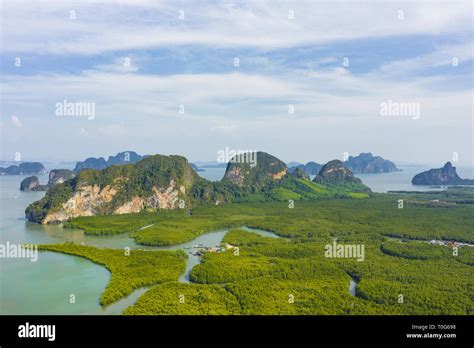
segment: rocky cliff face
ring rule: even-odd
[[[59,210],[48,214],[42,219],[41,223],[45,224],[50,223],[62,222],[74,217],[85,216],[93,216],[99,214],[111,202],[117,193],[117,189],[108,185],[102,188],[97,185],[87,185],[82,187],[76,192],[64,203]],[[177,187],[175,182],[172,180],[167,188],[153,188],[151,195],[143,197],[136,195],[114,209],[111,213],[116,214],[138,213],[144,210],[175,209],[178,208],[179,200],[179,193],[185,193],[185,186]]]
[[[185,158],[178,156],[166,156],[156,155],[134,164],[119,166],[113,166],[100,171],[94,170],[83,170],[75,177],[53,186],[49,189],[44,198],[32,204],[26,209],[25,213],[28,220],[43,223],[63,222],[73,217],[106,214],[116,214],[135,213],[143,210],[172,209],[178,208],[180,198],[189,205],[190,197],[186,194],[193,185],[201,180],[189,165]]]
[[[333,160],[324,165],[321,169],[318,174],[313,180],[314,182],[322,184],[331,185],[342,185],[350,183],[357,184],[362,184],[362,181],[354,176],[354,175],[350,170],[346,168],[340,160]]]
[[[234,184],[240,187],[255,188],[261,188],[268,182],[281,180],[286,175],[288,171],[286,164],[277,158],[264,152],[254,153],[255,159],[254,163],[249,163],[253,161],[245,159],[250,157],[243,156],[240,158],[234,158],[229,162],[223,180]]]
[[[31,176],[22,180],[21,184],[20,185],[20,190],[23,191],[27,192],[34,191],[42,191],[47,189],[48,188],[44,185],[40,185],[39,180],[37,176]]]
[[[393,162],[386,160],[379,156],[374,156],[370,153],[362,153],[358,156],[350,156],[348,160],[344,162],[344,166],[351,170],[354,173],[372,174],[379,173],[385,173],[397,171],[399,170]]]
[[[160,209],[177,209],[179,206],[179,198],[180,194],[185,195],[186,193],[185,185],[177,186],[174,180],[171,180],[167,188],[161,188],[153,187],[151,196],[145,198],[137,196],[133,196],[132,200],[115,209],[114,214],[134,213],[139,212],[145,209],[159,210]]]
[[[100,207],[105,204],[110,202],[116,193],[117,191],[108,185],[102,188],[98,185],[84,185],[77,189],[65,202],[60,205],[59,209],[53,210],[46,213],[39,222],[45,224],[65,221],[72,217],[85,216],[92,216],[100,213]],[[37,217],[35,213],[31,212],[26,217],[31,221],[37,221]]]
[[[474,180],[468,179],[463,179],[459,177],[456,171],[456,168],[452,166],[451,162],[447,162],[442,168],[434,169],[429,170],[418,174],[414,176],[412,180],[412,184],[417,185],[474,185]]]

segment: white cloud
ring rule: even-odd
[[[18,117],[14,115],[12,115],[11,118],[11,123],[14,127],[19,128],[21,128],[23,126],[22,123]]]
[[[288,104],[295,104],[296,118],[353,117],[365,117],[378,112],[379,104],[388,99],[405,101],[418,100],[439,100],[450,106],[450,99],[456,98],[455,105],[460,105],[459,95],[467,98],[462,104],[467,109],[471,102],[468,96],[471,91],[459,92],[433,91],[433,87],[442,86],[451,76],[414,77],[409,80],[399,81],[393,77],[393,70],[384,68],[364,75],[355,74],[341,67],[317,71],[307,71],[302,74],[265,75],[240,73],[206,74],[179,74],[166,76],[137,74],[123,74],[119,72],[90,71],[74,75],[37,75],[27,76],[7,75],[2,78],[4,104],[13,109],[19,106],[35,105],[35,113],[39,112],[46,118],[53,117],[54,106],[58,101],[67,100],[73,102],[95,102],[97,111],[96,120],[116,124],[129,118],[146,122],[166,119],[210,122],[209,129],[217,131],[229,128],[212,124],[221,119],[236,121],[251,122],[256,119],[288,117]],[[185,114],[179,114],[179,105],[185,105]],[[111,132],[103,131],[108,134],[116,133],[118,128]]]
[[[380,3],[361,1],[245,1],[236,3],[218,2],[165,1],[161,2],[143,1],[136,2],[96,1],[68,2],[31,0],[23,2],[8,1],[3,3],[3,25],[4,37],[3,50],[7,52],[24,53],[73,54],[95,54],[109,51],[190,45],[201,45],[234,47],[245,46],[261,48],[292,47],[360,38],[369,38],[418,34],[431,34],[461,32],[471,29],[472,3],[468,1],[404,2],[389,1]],[[288,10],[295,11],[295,20],[288,20]],[[185,11],[185,20],[178,20],[179,10]],[[404,20],[398,19],[398,10],[404,10]],[[69,13],[73,9],[77,18],[71,21]]]
[[[136,72],[140,69],[136,64],[137,58],[128,56],[126,57],[122,57],[114,59],[113,63],[108,64],[104,64],[96,65],[94,68],[95,71],[98,71],[114,73],[131,73]]]
[[[374,75],[378,75],[382,74],[386,76],[400,76],[401,74],[412,73],[425,69],[434,68],[442,66],[450,66],[454,68],[453,63],[460,65],[464,63],[469,64],[474,59],[473,44],[472,42],[466,42],[468,43],[443,45],[435,48],[434,51],[427,54],[408,59],[399,60],[382,65],[379,69],[371,72]]]
[[[431,2],[301,1],[246,1],[235,4],[222,1],[208,3],[185,1],[143,1],[90,1],[72,2],[46,1],[4,2],[2,11],[3,53],[16,54],[72,55],[79,59],[78,55],[96,55],[111,51],[116,58],[109,63],[96,64],[93,69],[75,73],[3,75],[1,79],[4,111],[21,115],[24,124],[22,132],[29,132],[31,142],[38,136],[37,129],[41,128],[41,147],[28,146],[27,151],[47,152],[72,151],[73,145],[58,148],[57,143],[79,144],[75,157],[84,157],[99,149],[103,153],[123,150],[122,138],[144,153],[191,153],[196,158],[204,159],[203,152],[213,154],[224,144],[236,148],[276,149],[289,159],[302,153],[307,160],[317,160],[316,152],[328,159],[345,151],[384,149],[389,154],[416,158],[417,153],[436,159],[447,145],[438,141],[448,133],[457,135],[450,140],[453,151],[472,147],[472,88],[442,89],[457,76],[437,75],[424,76],[417,74],[420,70],[447,65],[454,56],[463,64],[472,60],[472,5],[469,1]],[[311,62],[294,70],[287,67],[285,59],[272,59],[254,53],[241,58],[242,68],[232,73],[178,73],[170,75],[134,74],[149,51],[162,46],[186,55],[187,47],[205,47],[207,55],[212,55],[212,49],[220,47],[256,49],[257,53],[267,49],[319,45],[361,38],[405,37],[410,45],[410,35],[452,35],[456,39],[429,54],[384,64],[379,68],[364,74],[351,72],[351,68],[328,68],[323,65],[342,59],[330,52],[321,57],[310,57]],[[416,123],[407,119],[385,119],[380,117],[380,103],[389,100],[420,101],[422,116]],[[59,118],[54,116],[54,104],[65,99],[72,102],[96,102],[98,114],[92,123],[80,118]],[[269,67],[250,74],[244,64]],[[7,134],[3,144],[18,144],[18,139]],[[296,115],[288,116],[288,104],[295,104]],[[288,20],[289,9],[295,10],[295,20]],[[69,10],[76,10],[76,20],[69,19]],[[177,12],[185,10],[185,20],[179,20]],[[404,20],[397,19],[399,9],[404,10]],[[129,53],[141,48],[143,57]],[[185,114],[178,112],[180,104],[185,105]],[[128,56],[131,65],[123,64]],[[149,68],[156,60],[143,65]]]

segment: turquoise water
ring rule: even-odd
[[[397,172],[378,174],[357,174],[356,176],[360,179],[375,192],[380,192],[384,193],[388,191],[402,190],[409,191],[425,191],[445,189],[447,187],[434,188],[430,186],[426,186],[412,185],[411,182],[412,178],[417,174],[431,168],[419,166],[400,166],[401,171]],[[456,169],[460,177],[465,178],[474,178],[473,169],[460,167]]]
[[[28,259],[0,258],[0,314],[119,314],[147,290],[139,289],[128,297],[106,308],[100,306],[99,299],[110,278],[110,274],[106,269],[80,257],[48,252],[40,252],[36,262],[32,262]],[[13,244],[32,243],[36,244],[57,243],[69,241],[102,247],[121,248],[127,247],[134,248],[172,250],[183,249],[188,252],[186,271],[180,277],[180,282],[188,282],[191,269],[200,262],[199,256],[191,254],[199,249],[192,247],[198,244],[205,246],[218,246],[228,230],[215,231],[198,237],[192,241],[177,245],[164,247],[146,247],[138,245],[125,234],[112,236],[88,236],[79,230],[65,229],[60,225],[41,225],[29,222],[24,219],[24,210],[31,203],[41,198],[45,192],[19,192],[19,185],[24,176],[0,176],[0,244],[8,242]],[[270,232],[242,227],[262,235],[276,237]],[[75,296],[75,304],[69,303],[71,293]],[[47,176],[40,176],[40,182],[47,182]]]
[[[105,287],[110,277],[109,272],[102,267],[82,258],[46,252],[39,254],[36,263],[26,259],[0,258],[0,314],[77,314],[100,313],[99,296]],[[43,196],[44,192],[32,192],[28,193],[19,191],[19,185],[24,176],[0,176],[0,243],[55,243],[67,240],[76,241],[81,241],[86,239],[81,231],[72,231],[65,233],[63,228],[57,225],[43,226],[25,221],[24,216],[24,210],[27,205]],[[75,304],[69,303],[70,294],[75,294]]]

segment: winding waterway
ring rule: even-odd
[[[137,246],[141,249],[154,250],[176,250],[180,249],[186,251],[188,255],[185,272],[179,277],[179,282],[189,283],[189,275],[192,269],[201,262],[201,257],[195,253],[204,249],[203,248],[219,246],[229,229],[223,229],[217,231],[209,232],[198,237],[190,241],[177,245],[161,247]],[[119,314],[128,307],[134,304],[139,297],[153,286],[137,289],[130,295],[103,309],[103,314]],[[250,228],[243,225],[240,229],[256,233],[265,237],[282,238],[271,232],[259,229]]]
[[[0,314],[119,314],[127,307],[135,302],[148,288],[138,289],[127,297],[105,308],[100,307],[99,299],[110,278],[109,272],[104,268],[80,257],[49,252],[41,252],[36,263],[26,259],[0,258]],[[158,249],[170,250],[183,249],[187,251],[189,256],[185,271],[180,277],[179,281],[188,283],[190,270],[200,262],[200,258],[195,254],[196,250],[193,246],[199,244],[210,247],[219,245],[227,230],[214,231],[200,236],[190,242],[168,247],[146,247],[138,245],[126,234],[107,236],[87,236],[81,230],[65,229],[60,225],[43,225],[27,222],[24,218],[24,210],[31,203],[41,198],[45,192],[21,192],[18,187],[25,176],[0,176],[0,243],[4,245],[8,242],[17,244],[30,243],[38,244],[61,243],[67,241],[100,247]],[[384,192],[388,190],[409,189],[409,176],[416,170],[402,168],[406,171],[377,175],[366,175],[362,180],[375,191]],[[272,232],[244,228],[268,237],[277,237]],[[354,296],[356,289],[356,284],[352,279],[349,285],[349,292]],[[46,183],[48,179],[46,175],[39,175],[40,183]],[[73,304],[69,303],[70,294],[75,294],[76,302]],[[216,179],[222,174],[214,172]],[[416,168],[417,173],[424,168]],[[204,177],[207,172],[200,172]]]
[[[129,296],[105,308],[100,306],[99,299],[110,278],[110,273],[104,268],[84,258],[52,252],[40,252],[36,263],[28,259],[0,258],[0,314],[119,314],[138,299],[148,288],[137,289]],[[93,236],[85,235],[82,230],[66,229],[59,225],[41,225],[29,222],[24,219],[24,210],[31,203],[41,198],[45,192],[19,192],[19,185],[24,176],[0,176],[0,243],[21,244],[25,243],[44,244],[61,243],[67,241],[100,247],[163,250],[174,250],[181,249],[187,252],[188,256],[185,272],[179,278],[179,282],[189,282],[189,274],[194,266],[200,263],[200,257],[196,252],[206,247],[219,246],[229,229],[224,229],[204,234],[188,242],[172,246],[156,247],[138,245],[126,234],[107,236]],[[241,228],[268,237],[279,237],[271,232],[245,227]],[[72,305],[69,301],[71,294],[74,294],[76,301]],[[47,182],[47,175],[41,175],[40,182]]]

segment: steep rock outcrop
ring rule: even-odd
[[[321,169],[318,174],[313,180],[313,182],[328,185],[342,185],[350,183],[355,184],[362,184],[362,181],[354,176],[354,175],[350,170],[346,168],[340,160],[332,160],[324,165]]]
[[[242,155],[233,157],[228,164],[223,180],[230,182],[240,187],[252,188],[257,189],[262,187],[269,182],[281,180],[286,175],[288,171],[286,164],[277,158],[264,152],[257,152],[250,155]]]
[[[181,197],[188,205],[192,199],[187,194],[192,186],[202,180],[192,168],[184,157],[155,155],[134,164],[109,167],[100,171],[96,170],[81,170],[77,176],[50,188],[42,199],[32,204],[26,209],[25,214],[28,220],[42,223],[63,222],[73,217],[106,214],[121,214],[138,212],[147,209],[174,209],[178,207],[178,202]]]
[[[361,174],[390,173],[388,172],[400,171],[392,161],[386,160],[379,156],[374,156],[370,153],[360,153],[357,157],[349,156],[348,160],[344,162],[344,166],[349,169],[354,173]]]
[[[470,179],[463,179],[458,176],[456,169],[456,167],[452,166],[451,162],[447,162],[442,168],[435,169],[431,169],[423,172],[416,175],[412,178],[412,184],[415,185],[474,185],[474,180]]]
[[[31,176],[22,180],[20,186],[20,190],[25,192],[38,191],[42,191],[47,189],[46,185],[41,185],[39,182],[39,178],[36,176]]]

